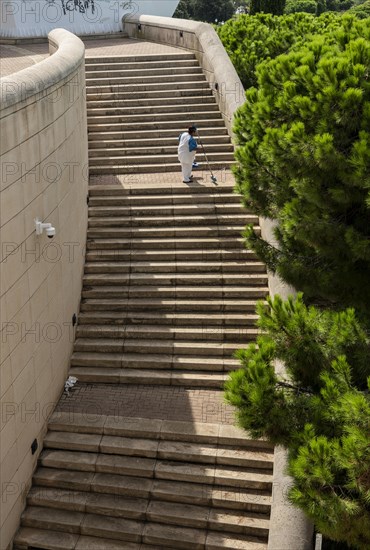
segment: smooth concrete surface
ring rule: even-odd
[[[236,109],[244,103],[245,96],[243,86],[238,75],[213,27],[207,23],[171,18],[143,15],[141,16],[130,16],[123,19],[123,30],[132,38],[138,38],[182,48],[194,53],[214,91],[215,96],[229,132],[232,136],[233,117]]]
[[[49,34],[51,56],[33,66],[1,79],[1,184],[0,193],[1,233],[1,283],[0,292],[1,328],[0,391],[1,405],[0,459],[1,463],[1,529],[0,549],[7,548],[19,524],[19,518],[25,504],[25,497],[42,443],[47,421],[62,391],[67,374],[74,339],[73,314],[78,313],[82,282],[87,221],[87,207],[86,203],[88,166],[84,60],[84,47],[81,41],[69,32],[59,29]],[[49,240],[46,235],[35,236],[35,217],[50,223],[56,228],[56,236]],[[32,455],[31,445],[36,437],[38,441],[38,451]]]

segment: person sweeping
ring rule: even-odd
[[[197,142],[194,137],[196,135],[197,129],[195,126],[190,126],[187,132],[180,134],[179,138],[178,153],[178,157],[182,168],[183,182],[187,183],[191,182],[193,178],[192,173],[192,168],[196,166],[195,159],[194,161],[197,148]]]

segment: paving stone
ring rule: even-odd
[[[92,491],[99,493],[106,493],[114,495],[122,495],[132,497],[148,498],[152,487],[152,480],[132,476],[128,476],[109,474],[104,474],[96,473],[91,484]]]
[[[120,541],[111,539],[106,539],[87,536],[80,536],[76,545],[75,550],[140,550],[141,546],[140,544]]]
[[[104,453],[121,454],[127,456],[138,456],[152,458],[156,458],[159,442],[155,440],[123,437],[109,436],[103,436],[100,446],[100,450]]]
[[[93,514],[89,514],[84,517],[81,527],[81,534],[98,537],[108,538],[134,542],[141,542],[141,536],[143,528],[143,524],[136,521]]]
[[[71,411],[67,412],[63,411],[56,411],[51,417],[49,421],[49,429],[56,431],[67,431],[88,433],[97,434],[102,434],[105,422],[105,418],[100,415],[91,413],[91,411],[79,412]]]
[[[29,527],[33,527],[41,529],[50,530],[63,531],[67,533],[79,533],[82,522],[84,517],[83,513],[43,507],[34,506],[28,506],[22,515],[22,525]]]
[[[163,421],[154,419],[150,420],[146,418],[136,418],[113,416],[115,417],[107,417],[104,428],[104,434],[109,435],[114,435],[132,437],[147,437],[153,439],[159,434]]]
[[[195,444],[170,441],[160,441],[158,449],[158,457],[163,459],[196,462],[201,462],[209,464],[216,464],[217,447],[203,444]]]
[[[237,535],[221,534],[213,532],[208,532],[204,549],[209,550],[267,550],[267,543],[256,539],[249,539],[242,537],[238,537]]]
[[[16,535],[15,540],[16,545],[20,548],[34,548],[48,550],[75,550],[78,539],[78,535],[65,532],[60,532],[49,530],[43,530],[31,527],[22,527]]]
[[[147,517],[151,522],[165,523],[169,523],[180,526],[200,528],[206,529],[209,515],[209,509],[205,507],[186,504],[181,504],[161,502],[151,502],[148,507],[147,512]]]
[[[71,451],[45,450],[42,454],[40,458],[41,463],[43,466],[55,468],[61,468],[71,470],[87,471],[94,472],[96,468],[96,463],[98,456],[96,453],[88,453],[76,451],[75,452]]]
[[[150,523],[145,526],[143,533],[143,542],[151,544],[160,544],[167,548],[170,545],[175,545],[175,547],[188,550],[192,548],[196,550],[200,550],[204,548],[206,536],[204,531],[195,529],[191,529],[165,525]]]
[[[100,443],[102,438],[101,435],[66,432],[49,431],[46,435],[44,441],[44,448],[64,449],[73,450],[78,450],[95,452],[99,452]]]
[[[156,464],[155,471],[155,477],[161,479],[186,481],[210,484],[214,483],[215,468],[211,466],[206,466],[201,464],[181,463],[166,461],[161,461]]]
[[[192,441],[212,443],[218,443],[219,425],[213,424],[197,423],[170,421],[164,421],[162,424],[161,433],[160,435],[161,439],[184,441]]]
[[[34,506],[39,506],[53,508],[62,508],[66,510],[84,512],[85,510],[86,502],[89,494],[85,492],[68,490],[60,488],[38,487],[32,487],[27,498],[27,504]]]
[[[154,470],[156,463],[155,459],[129,456],[112,455],[104,454],[99,454],[96,463],[96,472],[127,475],[140,476],[149,478],[153,477]]]
[[[145,513],[148,505],[146,499],[132,498],[128,498],[115,494],[88,494],[86,500],[86,512],[94,514],[105,515],[113,517],[121,517],[131,519],[145,519]]]
[[[47,468],[39,467],[36,471],[33,477],[33,482],[39,485],[50,487],[55,487],[63,489],[71,489],[83,491],[89,491],[95,475],[91,472],[81,471],[74,471],[62,470],[51,468]]]

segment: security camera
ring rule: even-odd
[[[51,223],[45,223],[41,222],[37,217],[35,220],[36,229],[36,233],[37,235],[41,235],[45,229],[47,237],[51,239],[55,236],[56,232],[55,226],[54,228]]]
[[[55,236],[56,232],[55,227],[52,226],[46,229],[46,234],[49,239],[51,239]]]

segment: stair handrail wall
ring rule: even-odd
[[[203,70],[207,80],[211,86],[230,135],[233,136],[233,121],[235,112],[245,102],[245,91],[238,75],[213,27],[207,23],[171,18],[144,15],[138,16],[125,16],[122,20],[123,30],[131,38],[141,39],[184,49],[193,52]],[[269,533],[268,550],[313,550],[313,525],[302,512],[287,501],[287,492],[292,482],[290,477],[286,475],[287,455],[285,449],[276,447],[274,457],[273,490]],[[274,273],[268,272],[269,292],[271,296],[278,294],[284,298],[295,294],[295,289],[289,286]],[[276,222],[271,219],[260,217],[261,236],[271,244],[276,244],[274,233]],[[276,365],[277,371],[284,371],[284,365]]]
[[[48,419],[61,395],[67,375],[74,341],[73,315],[78,312],[81,295],[87,225],[87,208],[86,204],[88,164],[84,46],[80,39],[64,29],[56,29],[49,34],[49,57],[28,68],[0,79],[1,167],[0,197],[2,245],[1,249],[2,293],[0,306],[2,311],[0,372],[1,384],[1,493],[2,521],[0,527],[0,548],[7,549],[16,531],[46,431]],[[36,233],[36,218],[55,227],[55,236]]]

